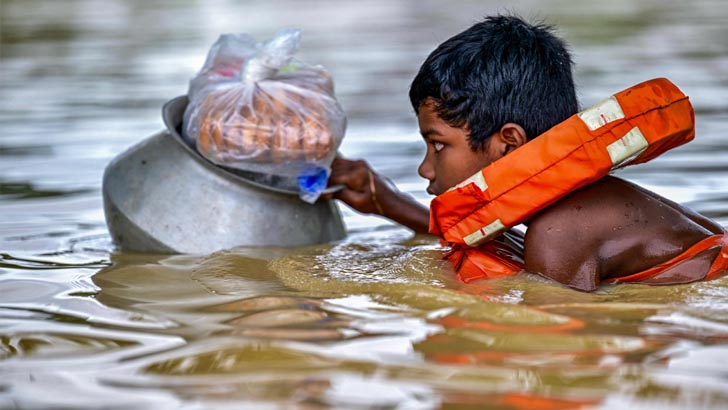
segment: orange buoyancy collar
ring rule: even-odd
[[[663,284],[686,283],[693,281],[693,278],[688,278],[679,274],[676,276],[670,273],[676,267],[691,260],[702,253],[717,250],[718,252],[702,278],[708,280],[718,277],[728,272],[728,231],[724,231],[723,233],[712,235],[698,242],[679,255],[669,260],[651,268],[641,272],[617,278],[604,279],[605,282],[619,283],[624,282],[637,282],[651,284]]]
[[[487,166],[471,177],[431,201],[429,231],[454,248],[445,256],[455,263],[460,279],[466,282],[480,278],[500,277],[517,273],[523,265],[519,258],[477,249],[508,229],[529,219],[536,213],[573,191],[591,183],[624,166],[646,162],[673,148],[692,140],[694,136],[694,113],[688,98],[668,79],[660,78],[647,81],[622,91],[558,124],[541,135]],[[493,266],[503,261],[499,269],[488,270],[487,265]]]

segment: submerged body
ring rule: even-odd
[[[725,239],[720,225],[688,209],[645,189],[611,176],[588,178],[589,185],[580,184],[559,192],[516,223],[527,223],[522,261],[510,250],[485,242],[515,224],[477,217],[467,230],[457,229],[458,235],[450,237],[432,223],[439,218],[461,220],[474,214],[489,200],[477,190],[485,192],[491,184],[508,184],[508,178],[531,171],[531,163],[538,160],[539,151],[527,150],[530,154],[508,163],[514,165],[515,174],[502,173],[497,181],[471,181],[477,172],[513,152],[576,114],[578,109],[569,53],[561,40],[555,37],[547,26],[531,25],[514,16],[489,17],[444,42],[429,55],[412,83],[410,97],[427,150],[418,173],[429,182],[428,193],[438,196],[430,210],[417,204],[373,174],[365,162],[339,159],[335,162],[330,183],[348,186],[335,196],[361,212],[381,214],[418,232],[436,233],[454,248],[446,257],[455,263],[456,271],[477,271],[463,281],[514,274],[523,268],[579,290],[592,291],[603,281],[639,281],[652,284],[688,283],[728,270],[728,253],[722,249]],[[670,116],[659,114],[655,122],[640,131],[629,116],[623,121],[652,143],[646,131],[663,132],[675,122]],[[636,156],[654,157],[665,150],[657,143],[611,159],[615,168]],[[571,172],[565,168],[547,183],[535,184],[535,188],[547,193],[560,190],[558,178],[571,179]],[[594,122],[610,123],[609,112],[597,111]],[[553,152],[562,149],[560,145],[541,140],[544,151]],[[524,196],[519,202],[511,201],[501,207],[519,208],[531,198]],[[633,132],[622,129],[618,136],[622,142]],[[710,245],[692,254],[698,243]],[[686,251],[687,260],[673,264]],[[456,186],[460,187],[453,196],[447,191]],[[632,94],[635,102],[642,101],[640,95]],[[628,100],[625,113],[634,108]],[[593,129],[586,119],[583,123],[593,131],[602,126]],[[470,189],[472,196],[459,194]],[[436,210],[435,203],[446,204]]]
[[[718,247],[713,247],[665,270],[642,278],[643,272],[676,258],[697,243],[725,232],[719,224],[689,209],[641,187],[613,176],[607,176],[563,197],[528,220],[521,261],[517,260],[521,249],[501,247],[498,243],[474,248],[474,254],[451,257],[462,281],[511,275],[523,270],[549,278],[577,290],[594,291],[601,282],[629,281],[656,284],[688,283],[705,278],[710,268],[723,251]],[[507,124],[493,137],[484,151],[472,151],[467,142],[466,131],[449,125],[439,117],[432,106],[422,105],[418,116],[421,130],[428,148],[418,173],[429,181],[428,192],[440,196],[457,183],[465,180],[482,167],[493,162],[528,141],[516,124]],[[371,187],[375,189],[383,210],[382,214],[421,233],[429,232],[430,211],[423,206],[419,206],[371,173],[364,161],[350,161],[339,158],[335,163],[332,183],[346,184],[350,189],[342,192],[354,208],[370,213],[378,213],[372,202]],[[471,266],[462,267],[463,259],[469,259]],[[486,272],[466,273],[467,269]],[[370,184],[369,176],[376,179]],[[352,201],[354,194],[359,202]]]

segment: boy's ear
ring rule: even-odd
[[[500,143],[501,155],[505,155],[523,145],[528,141],[525,130],[518,124],[509,122],[503,125],[497,134],[498,139]]]

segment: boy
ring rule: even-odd
[[[420,131],[427,145],[427,153],[417,172],[430,182],[426,192],[439,196],[485,167],[575,114],[578,107],[572,75],[572,61],[564,43],[552,34],[548,26],[529,24],[514,16],[496,16],[488,18],[444,42],[427,57],[411,86],[410,98],[418,118]],[[639,281],[652,284],[688,283],[728,270],[728,237],[720,225],[665,198],[618,178],[608,176],[570,193],[528,219],[523,253],[525,270],[550,278],[577,290],[594,291],[601,281]],[[335,196],[360,212],[380,214],[421,233],[428,232],[429,211],[411,198],[398,192],[373,173],[364,162],[338,159],[333,163],[330,184],[343,184],[348,187]],[[635,279],[651,267],[661,272],[643,280]],[[460,254],[456,268],[463,262]],[[502,254],[503,247],[494,249]]]

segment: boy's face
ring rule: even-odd
[[[464,128],[454,128],[449,125],[437,115],[433,99],[427,99],[419,108],[418,119],[420,132],[427,145],[425,157],[418,169],[419,175],[430,181],[427,192],[434,195],[439,195],[471,176],[501,156],[494,152],[490,148],[492,144],[486,144],[486,148],[472,151],[468,140],[468,131]]]

